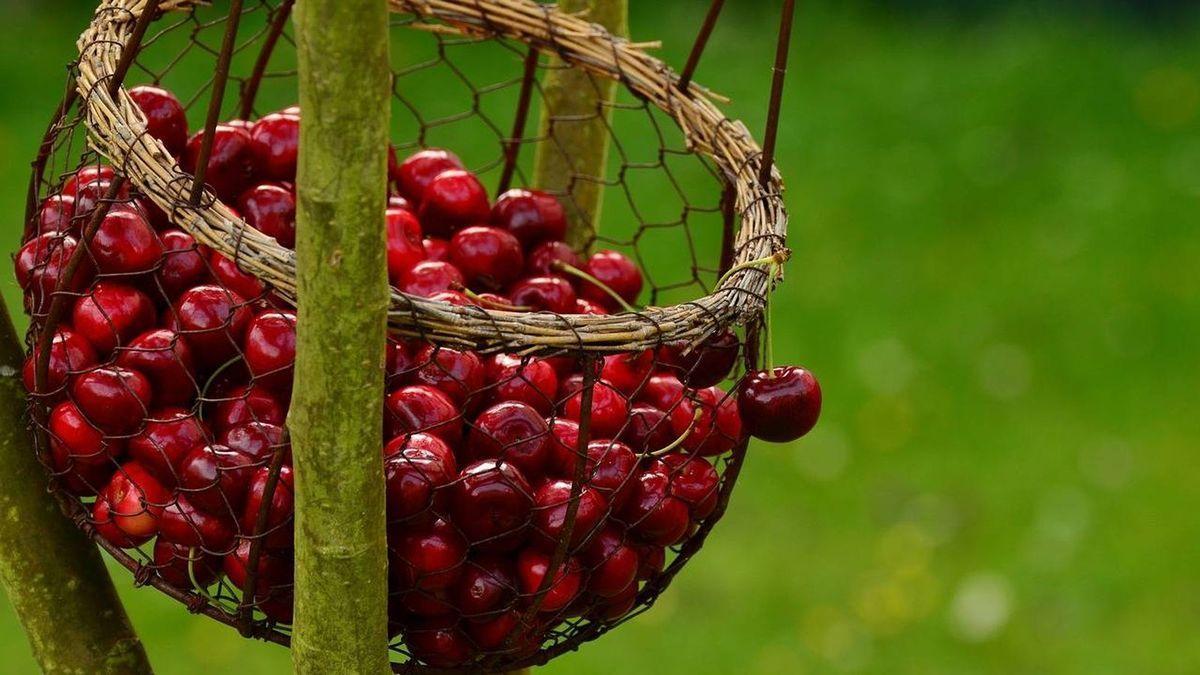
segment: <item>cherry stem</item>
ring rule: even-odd
[[[188,556],[187,573],[195,593],[205,599],[211,604],[221,608],[229,612],[234,612],[236,608],[230,609],[225,603],[211,595],[206,588],[200,585],[195,574],[194,564],[203,556],[198,556],[196,547],[190,547],[188,550]]]
[[[525,312],[532,311],[533,307],[500,302],[484,297],[461,284],[453,283],[451,289],[462,293],[472,300],[487,306],[491,308],[510,311]]]
[[[699,420],[703,412],[701,408],[696,408],[691,421],[683,433],[666,446],[658,450],[648,453],[644,453],[644,456],[654,458],[662,457],[678,448],[687,438],[691,434]]]
[[[596,286],[605,292],[614,299],[625,312],[636,313],[638,310],[630,304],[613,289],[592,275],[569,264],[562,261],[553,261],[550,268],[556,271],[560,271],[584,280]]]
[[[770,275],[773,280],[777,275],[776,271],[791,258],[791,249],[782,248],[769,256],[739,263],[733,266],[721,276],[716,285],[719,289],[733,275],[738,272],[747,269],[755,268],[770,267]]]

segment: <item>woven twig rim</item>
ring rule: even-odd
[[[784,249],[787,221],[780,176],[774,167],[766,187],[758,179],[761,150],[743,123],[726,118],[703,87],[691,83],[685,93],[678,88],[679,77],[672,69],[634,44],[576,16],[527,0],[388,0],[392,10],[444,22],[448,29],[465,35],[510,38],[555,54],[568,64],[623,83],[630,91],[673,116],[692,149],[712,159],[734,188],[741,224],[734,243],[734,265],[771,256]],[[195,208],[187,201],[192,180],[160,142],[147,135],[144,117],[123,87],[113,99],[107,87],[147,0],[104,0],[77,44],[80,54],[77,87],[84,106],[90,144],[120,169],[141,191],[199,242],[233,259],[291,302],[295,297],[295,253],[246,224],[209,191]],[[427,300],[392,290],[388,324],[394,332],[448,345],[526,353],[571,350],[610,352],[643,349],[669,342],[696,342],[727,326],[754,318],[761,313],[772,281],[763,269],[745,268],[728,275],[712,293],[694,301],[666,307],[647,307],[638,312],[603,316],[499,311]],[[198,0],[162,0],[160,11],[187,11],[202,3]]]

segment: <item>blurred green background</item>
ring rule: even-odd
[[[800,2],[778,155],[792,212],[790,277],[777,296],[775,342],[779,361],[803,363],[819,374],[827,400],[822,422],[811,436],[791,446],[754,445],[728,516],[654,610],[545,668],[544,672],[857,673],[1196,673],[1200,667],[1200,522],[1196,495],[1200,480],[1200,356],[1200,16],[1178,8],[1146,13],[1094,3],[972,4],[969,12],[946,12],[935,2],[870,3]],[[91,2],[0,2],[0,79],[0,207],[10,250],[17,244],[29,161],[59,94],[76,35],[89,18]],[[117,569],[115,580],[159,673],[287,672],[288,654],[187,612]],[[697,78],[734,100],[729,110],[757,131],[763,124],[777,2],[730,2]],[[706,3],[698,0],[633,0],[633,36],[663,40],[663,58],[682,64]],[[0,607],[0,672],[34,672],[28,646],[8,605]],[[4,276],[4,296],[15,299],[14,281]]]

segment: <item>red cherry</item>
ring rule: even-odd
[[[439,437],[450,445],[456,445],[461,437],[460,412],[454,402],[443,392],[433,387],[422,385],[413,385],[400,388],[391,392],[385,400],[385,425],[389,436],[396,436],[408,433],[423,432]]]
[[[682,448],[704,456],[715,456],[729,451],[743,439],[742,425],[735,397],[729,395],[714,386],[694,392],[692,403],[699,412],[699,417],[690,419],[685,415],[671,415],[672,427],[677,437],[686,434]]]
[[[517,282],[509,289],[508,298],[516,306],[530,307],[533,311],[545,311],[563,314],[574,312],[576,297],[574,289],[570,283],[560,277],[553,276],[528,277]]]
[[[251,273],[241,269],[237,262],[213,250],[209,252],[208,263],[215,280],[230,291],[246,299],[256,299],[266,294],[266,287],[264,283]]]
[[[517,594],[517,584],[513,567],[510,561],[504,558],[484,556],[465,565],[461,576],[453,587],[451,595],[457,607],[463,616],[469,618],[481,618],[485,616],[510,607]]]
[[[398,208],[388,208],[386,212],[387,247],[387,262],[389,278],[392,284],[399,285],[406,274],[415,266],[426,258],[426,252],[422,237],[421,226],[415,215],[410,210]]]
[[[474,352],[457,350],[426,343],[413,358],[418,367],[409,378],[415,383],[427,385],[438,389],[445,393],[458,403],[464,403],[484,387],[485,369],[480,357]]]
[[[584,270],[614,291],[628,303],[635,303],[643,285],[642,275],[636,264],[625,255],[612,250],[603,250],[595,253],[585,262]],[[613,311],[621,309],[608,293],[590,282],[581,282],[580,295]]]
[[[535,479],[544,473],[549,457],[549,430],[545,421],[534,408],[519,402],[507,401],[495,405],[481,413],[475,420],[469,432],[467,442],[471,457],[475,459],[500,459],[517,467],[524,476]]]
[[[452,623],[433,621],[425,621],[411,627],[406,635],[405,643],[415,659],[434,668],[452,668],[466,663],[474,657],[475,652],[468,638]]]
[[[260,175],[268,179],[294,181],[295,177],[299,144],[300,116],[285,111],[266,115],[253,123],[249,130],[250,140],[250,150],[254,166]]]
[[[410,211],[415,213],[416,210],[412,203],[406,198],[397,194],[389,194],[386,204],[388,209],[401,209]]]
[[[264,312],[251,321],[247,330],[243,352],[247,367],[257,383],[276,391],[288,392],[291,388],[296,349],[296,316],[294,312],[284,310]]]
[[[675,369],[689,386],[699,388],[714,386],[727,378],[735,365],[739,355],[740,343],[735,333],[727,329],[707,338],[693,350],[687,352],[686,345],[677,344],[665,346],[659,350],[659,357],[667,365]]]
[[[161,406],[182,405],[191,402],[198,393],[199,384],[196,378],[194,361],[190,346],[176,332],[166,329],[156,329],[141,334],[116,351],[116,364],[123,367],[138,370],[150,379],[154,393],[154,403]]]
[[[276,239],[280,245],[290,249],[295,247],[296,217],[296,204],[294,195],[291,191],[277,184],[266,183],[254,187],[242,193],[238,203],[238,208],[248,224],[265,234]]]
[[[130,209],[129,198],[129,184],[124,184],[118,188],[114,196],[110,198],[108,193],[112,186],[112,180],[108,178],[97,178],[86,182],[78,183],[74,195],[76,216],[80,218],[81,226],[86,223],[97,206],[104,202],[108,202],[110,210]]]
[[[601,378],[622,393],[628,395],[633,395],[643,386],[647,383],[653,371],[655,364],[654,352],[647,350],[617,354],[606,356],[601,371]]]
[[[426,232],[435,236],[448,237],[459,228],[475,223],[488,221],[490,208],[486,191],[474,174],[464,170],[452,169],[439,173],[420,194],[418,216]]]
[[[661,574],[665,566],[666,551],[665,547],[651,544],[639,544],[633,546],[638,553],[639,563],[637,576],[638,580],[649,580]]]
[[[44,268],[52,264],[61,269],[70,258],[77,246],[77,239],[62,233],[50,231],[39,234],[23,244],[14,261],[15,275],[19,286],[27,289],[37,267]],[[52,293],[55,289],[51,284],[46,290]]]
[[[67,195],[56,194],[48,197],[40,207],[36,221],[35,234],[58,233],[76,233],[80,229],[74,221],[75,213],[75,197]]]
[[[196,507],[210,514],[233,521],[241,512],[250,480],[256,468],[251,459],[224,446],[214,444],[193,449],[183,460],[179,469],[179,493],[185,496]]]
[[[455,583],[464,570],[467,553],[467,543],[456,529],[446,521],[438,519],[427,524],[413,528],[406,528],[389,547],[393,574],[402,588],[426,591],[445,590]]]
[[[426,149],[413,154],[398,165],[392,177],[405,197],[414,202],[419,201],[426,188],[437,176],[446,171],[464,168],[461,160],[450,151],[438,149]]]
[[[42,386],[42,393],[48,395],[60,393],[67,383],[69,378],[92,367],[97,364],[98,357],[91,344],[81,335],[66,328],[59,328],[51,340],[46,383]],[[26,390],[31,393],[35,393],[37,362],[42,352],[36,346],[23,365],[22,378]]]
[[[576,462],[582,456],[578,447],[579,439],[579,426],[577,422],[559,417],[549,421],[550,435],[548,442],[550,458],[548,464],[550,474],[559,477],[574,478]]]
[[[552,411],[558,392],[558,378],[551,364],[541,359],[529,359],[507,354],[496,354],[486,363],[486,379],[491,388],[490,402],[513,401],[527,404],[543,415],[547,415]]]
[[[449,241],[443,238],[435,237],[424,237],[423,243],[426,253],[426,259],[432,261],[449,261]]]
[[[294,483],[292,467],[285,464],[281,466],[269,505],[265,505],[266,488],[270,478],[271,466],[260,466],[250,477],[240,521],[241,533],[245,536],[258,536],[263,538],[265,546],[275,549],[291,548],[294,540],[293,520],[294,508]],[[260,512],[263,508],[267,509],[266,522],[261,530],[256,530]]]
[[[596,381],[593,387],[590,411],[590,430],[593,437],[616,437],[628,422],[629,403],[625,395],[604,381]],[[583,391],[578,391],[570,396],[563,405],[563,416],[578,422],[582,419]]]
[[[548,614],[555,613],[567,607],[579,594],[583,580],[582,569],[577,558],[571,557],[565,560],[563,565],[554,571],[552,579],[542,597],[540,612]],[[532,603],[549,571],[551,555],[536,549],[524,549],[517,556],[517,575],[521,591],[526,600]]]
[[[637,404],[631,409],[629,423],[621,433],[621,439],[637,452],[642,453],[659,451],[671,444],[675,439],[671,422],[667,419],[668,415],[657,408],[644,404]]]
[[[201,548],[211,553],[223,554],[233,549],[234,533],[230,525],[224,520],[198,509],[182,494],[177,494],[171,502],[164,507],[160,521],[160,540],[165,540],[178,545]]]
[[[483,618],[471,619],[466,622],[466,630],[475,647],[484,652],[499,650],[511,642],[512,646],[519,647],[524,642],[531,639],[523,636],[509,640],[511,635],[520,625],[523,616],[518,610],[509,610],[496,614],[490,614]]]
[[[204,178],[207,185],[211,186],[221,200],[232,203],[248,184],[253,170],[253,161],[251,136],[246,128],[230,124],[220,124],[215,127],[211,152],[208,159],[206,173]],[[182,167],[188,172],[195,175],[204,134],[203,129],[188,139]]]
[[[63,469],[73,466],[107,466],[110,470],[114,468],[111,460],[119,458],[124,453],[125,443],[123,439],[108,436],[98,429],[85,417],[76,404],[70,401],[64,401],[54,408],[50,416],[48,426],[51,447],[60,458]]]
[[[667,475],[671,482],[671,494],[688,505],[692,520],[699,521],[709,516],[715,509],[719,495],[720,477],[712,464],[702,458],[673,453],[662,457],[651,466],[651,470]]]
[[[526,258],[525,269],[526,276],[553,276],[558,274],[555,263],[564,263],[576,268],[582,268],[582,262],[577,253],[568,245],[561,241],[545,241],[535,247]]]
[[[524,260],[520,242],[511,234],[498,228],[485,226],[470,226],[455,232],[449,243],[450,262],[460,270],[470,287],[482,290],[499,290],[521,276]]]
[[[748,375],[738,392],[738,409],[749,433],[758,438],[772,442],[787,442],[798,439],[810,431],[815,425],[820,413],[822,399],[819,383],[810,371],[794,366],[775,367],[771,372],[759,371]]]
[[[293,585],[294,577],[292,556],[287,552],[276,552],[262,547],[258,561],[254,597],[255,607],[274,620],[285,623],[291,623],[293,616]],[[251,544],[251,539],[241,539],[233,553],[226,555],[223,562],[223,570],[230,582],[240,590],[245,590],[248,573]]]
[[[452,521],[464,534],[470,542],[481,550],[500,551],[511,550],[521,544],[528,524],[532,505],[532,490],[521,472],[514,465],[498,460],[482,460],[466,467],[451,489],[450,510]]]
[[[628,499],[636,481],[638,457],[628,446],[619,442],[600,439],[591,441],[587,448],[587,463],[585,473],[587,484],[601,493],[616,510],[621,508]]]
[[[389,521],[397,521],[428,513],[436,505],[440,511],[447,492],[444,488],[457,477],[457,468],[452,451],[441,439],[427,434],[417,433],[394,438],[385,447],[385,463],[384,467],[388,514]]]
[[[623,617],[633,610],[637,603],[638,588],[636,583],[627,586],[624,590],[609,598],[601,597],[599,602],[592,609],[588,616],[602,622],[611,622]]]
[[[535,534],[547,550],[553,550],[563,538],[573,485],[570,480],[549,480],[535,491],[532,523]],[[608,515],[608,503],[596,489],[584,485],[580,491],[568,550],[572,551],[593,536]]]
[[[262,422],[249,422],[226,429],[220,436],[219,443],[250,458],[257,464],[267,465],[276,452],[284,452],[285,461],[290,461],[290,448],[284,428],[279,425]]]
[[[460,271],[450,263],[426,260],[417,264],[401,275],[399,287],[401,291],[417,296],[428,297],[438,293],[460,287],[465,283]]]
[[[284,424],[286,416],[286,406],[273,394],[265,388],[251,385],[236,387],[221,397],[211,420],[211,424],[220,432],[251,422],[260,422],[280,426]]]
[[[139,427],[147,413],[152,400],[152,388],[148,379],[137,371],[115,366],[97,368],[79,375],[72,384],[72,397],[86,417],[103,431],[114,434],[130,433]]]
[[[155,572],[167,583],[177,588],[191,591],[197,583],[201,588],[206,588],[217,581],[221,567],[220,557],[189,546],[170,542],[160,537],[155,543],[153,554]]]
[[[98,180],[110,180],[115,177],[115,171],[112,166],[100,164],[89,164],[80,168],[64,184],[60,194],[68,196],[75,196],[80,186],[86,185]]]
[[[639,559],[636,550],[625,542],[625,537],[619,528],[608,526],[598,532],[584,550],[582,557],[587,572],[587,590],[592,593],[604,597],[618,596],[632,586],[636,589],[635,583],[639,564]]]
[[[144,85],[132,88],[128,91],[129,95],[144,114],[147,124],[147,133],[152,137],[162,142],[168,152],[177,157],[182,154],[187,143],[188,131],[186,112],[177,98],[167,90],[154,86]]]
[[[99,282],[93,286],[88,295],[79,298],[74,306],[72,323],[76,331],[85,337],[100,354],[107,354],[119,345],[128,344],[138,335],[152,326],[155,321],[154,305],[147,295],[133,287],[109,282]]]
[[[442,291],[429,296],[430,300],[446,303],[457,306],[476,306],[476,302],[464,294],[463,292],[450,290],[451,291]]]
[[[546,240],[561,240],[565,235],[567,226],[563,206],[553,195],[537,190],[512,189],[499,196],[491,212],[491,223],[512,233],[527,247]]]
[[[243,296],[217,285],[201,285],[193,288],[183,293],[174,305],[172,319],[176,329],[185,339],[202,364],[210,367],[222,364],[237,354],[238,345],[251,318],[251,313]]]
[[[658,373],[651,376],[638,393],[637,400],[664,411],[668,411],[677,407],[680,401],[684,400],[685,388],[676,375],[668,373]]]
[[[99,494],[96,502],[104,502],[113,526],[131,542],[138,544],[143,543],[158,533],[160,519],[163,509],[171,500],[171,495],[158,481],[136,462],[127,462],[118,469],[107,486]],[[112,541],[119,546],[123,544],[118,541]]]
[[[622,511],[622,517],[628,523],[630,532],[646,543],[667,546],[677,543],[686,535],[690,521],[690,516],[687,504],[678,498],[671,496],[671,481],[666,475],[651,470],[638,476],[631,494]]]
[[[193,237],[184,231],[176,229],[167,229],[158,234],[164,248],[162,262],[156,273],[157,280],[168,297],[174,298],[183,291],[202,282],[207,276],[208,270],[205,259]]]
[[[31,313],[39,314],[48,311],[54,294],[79,245],[75,237],[47,233],[27,242],[18,254],[15,262],[18,281],[26,293],[26,305]],[[63,292],[81,292],[92,279],[94,272],[89,256],[84,255],[71,278],[64,283]]]
[[[72,461],[64,449],[52,442],[47,465],[56,488],[78,498],[94,496],[106,485],[117,467],[114,463],[88,464]]]
[[[141,465],[164,485],[173,487],[178,483],[179,468],[183,460],[193,449],[206,445],[210,440],[210,434],[205,424],[189,411],[181,408],[165,408],[154,411],[150,414],[143,429],[127,443],[130,457]]]

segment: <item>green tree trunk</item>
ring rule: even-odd
[[[296,673],[382,673],[388,671],[385,500],[381,443],[388,288],[384,215],[390,91],[388,9],[386,0],[299,0],[295,12],[300,104],[303,112],[298,173],[297,291],[299,315],[294,393],[288,422],[293,446],[296,496],[296,589],[293,661]]]
[[[25,422],[25,394],[20,375],[24,354],[5,303],[0,302],[0,474],[5,478],[0,495],[0,578],[27,634],[35,658],[45,673],[69,673],[137,675],[152,673],[147,656],[126,615],[96,547],[63,515],[47,488],[47,475],[35,455]]]
[[[567,242],[575,249],[585,251],[590,247],[598,228],[610,141],[608,127],[618,82],[591,76],[581,68],[555,68],[548,72],[543,83],[544,96],[539,125],[539,137],[549,139],[537,145],[533,186],[567,195],[563,199],[568,222]],[[628,36],[628,0],[561,0],[558,4],[560,10],[569,13],[584,12],[587,20],[601,25],[617,36]]]

